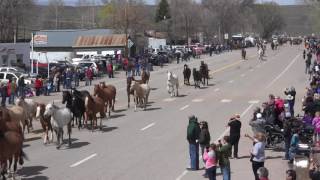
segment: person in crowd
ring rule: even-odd
[[[304,48],[303,53],[303,59],[307,58],[306,57],[306,50]]]
[[[73,76],[73,78],[75,87],[79,87],[80,75],[80,69],[78,68],[74,71]]]
[[[201,155],[205,154],[204,153],[205,148],[208,147],[209,147],[210,143],[210,139],[211,139],[209,130],[208,125],[209,124],[205,121],[201,121],[200,124],[200,128],[201,130],[199,136],[199,142],[201,150]]]
[[[140,76],[140,62],[137,60],[135,64],[135,76]]]
[[[290,169],[286,171],[286,180],[297,180],[296,171],[292,169]]]
[[[290,143],[289,154],[289,163],[292,164],[294,160],[296,154],[298,150],[299,138],[299,133],[298,135],[299,130],[295,128],[291,131],[293,132]]]
[[[296,96],[296,91],[294,87],[292,86],[290,89],[288,88],[287,87],[284,93],[287,97],[287,99],[289,103],[291,115],[294,116],[294,108]]]
[[[256,119],[251,119],[249,123],[250,127],[251,126],[253,133],[254,134],[261,133],[265,133],[265,128],[264,128],[266,124],[266,120],[263,118],[261,113],[257,113],[256,115]]]
[[[254,145],[251,151],[251,156],[253,157],[251,163],[252,161],[252,167],[253,173],[255,177],[255,180],[259,180],[259,177],[257,171],[260,167],[264,167],[265,157],[265,143],[266,137],[265,139],[265,134],[261,133],[257,133],[255,138],[257,141]]]
[[[16,91],[16,82],[14,80],[10,79],[9,80],[9,81],[7,85],[7,96],[9,97],[8,102],[8,104],[14,104],[14,100]]]
[[[113,71],[113,66],[112,62],[110,62],[107,67],[107,71],[108,71],[109,78],[113,78],[114,77],[113,74],[114,74]]]
[[[7,87],[4,82],[0,82],[0,86],[1,98],[2,99],[1,102],[1,106],[4,106],[2,107],[6,106],[7,92]]]
[[[86,68],[85,74],[86,78],[86,84],[85,82],[86,86],[90,85],[91,86],[93,78],[93,72],[91,67],[87,68]]]
[[[320,141],[320,111],[317,111],[315,114],[315,116],[312,121],[312,124],[314,128],[315,132],[315,136],[314,138],[315,142],[316,142]]]
[[[189,152],[190,156],[191,164],[190,168],[186,168],[189,170],[199,170],[199,137],[201,129],[200,128],[197,118],[193,115],[189,117],[189,123],[187,129],[187,139],[189,143]]]
[[[211,145],[207,147],[205,151],[204,150],[203,158],[205,162],[206,175],[209,179],[210,180],[216,180],[216,173],[217,159],[216,152],[217,146],[215,144],[211,144]]]
[[[66,73],[66,87],[67,89],[71,89],[72,81],[73,77],[73,73],[70,68],[67,68]]]
[[[242,59],[245,60],[246,60],[246,51],[244,47],[241,49],[241,51]]]
[[[55,92],[60,92],[60,80],[61,78],[60,73],[61,72],[57,71],[54,76],[53,83],[54,81]]]
[[[43,85],[42,80],[38,77],[40,76],[36,77],[35,84],[34,85],[36,93],[36,96],[40,96],[42,87],[43,87]]]
[[[258,177],[259,175],[259,180],[269,180],[268,175],[269,177],[269,172],[267,168],[264,167],[260,167],[257,171]]]
[[[18,81],[18,93],[19,97],[24,97],[25,95],[25,90],[26,84],[25,83],[24,76],[21,76]]]
[[[241,126],[240,115],[236,115],[230,119],[228,125],[230,128],[230,143],[233,148],[233,158],[238,158],[238,146],[240,138]]]
[[[223,180],[230,180],[231,178],[231,173],[230,162],[229,158],[231,155],[232,148],[230,142],[230,137],[228,136],[224,136],[221,144],[221,140],[219,140],[219,147],[220,147],[217,151],[217,152],[219,159],[219,165],[223,176]]]

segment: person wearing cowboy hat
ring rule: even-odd
[[[230,128],[230,143],[233,148],[233,156],[234,158],[238,158],[238,146],[240,138],[241,127],[240,116],[239,114],[236,114],[229,120],[228,125]]]

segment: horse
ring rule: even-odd
[[[168,70],[167,77],[168,75],[167,83],[167,87],[168,93],[172,96],[170,97],[174,96],[178,96],[179,81],[178,76],[169,71]]]
[[[142,106],[144,106],[144,110],[146,110],[146,105],[148,101],[148,99],[150,92],[150,88],[148,84],[141,84],[136,82],[132,82],[130,89],[131,92],[132,90],[135,98],[135,112],[137,108],[137,104],[140,102],[139,99],[143,101],[144,105]]]
[[[28,124],[29,124],[31,129],[33,129],[32,121],[34,117],[35,119],[37,108],[37,102],[36,102],[32,99],[26,99],[22,97],[21,97],[17,99],[15,104],[22,107],[27,113],[28,119],[29,120]]]
[[[11,168],[12,162],[14,159],[14,164],[13,179],[15,173],[17,169],[17,165],[18,161],[21,166],[24,163],[23,158],[27,158],[25,154],[22,149],[23,141],[23,135],[21,127],[19,123],[15,120],[13,120],[7,108],[1,106],[0,111],[0,150],[1,148],[0,155],[0,165],[2,178],[5,179],[5,176],[7,168],[7,161],[9,161],[9,169]]]
[[[150,77],[150,72],[147,71],[143,68],[141,76],[141,81],[142,79],[143,84],[148,84]]]
[[[28,122],[28,116],[26,110],[19,106],[15,106],[17,105],[10,107],[8,107],[8,111],[11,118],[12,119],[18,122],[19,124],[20,122],[23,129],[23,135],[25,131],[26,126],[27,128],[27,130],[29,134],[29,130],[30,126]]]
[[[184,80],[184,84],[186,85],[190,85],[190,83],[189,79],[190,81],[191,71],[187,64],[186,65],[185,63],[183,72]]]
[[[84,103],[81,98],[74,95],[72,95],[72,93],[68,91],[63,91],[63,95],[62,104],[65,104],[66,102],[66,108],[67,108],[71,111],[73,115],[72,122],[72,126],[74,126],[74,120],[76,120],[76,123],[78,126],[79,131],[82,125],[81,122],[82,118],[84,115],[85,110]]]
[[[263,49],[261,47],[258,51],[258,56],[260,61],[261,60],[262,62],[263,58]]]
[[[52,127],[56,134],[57,138],[57,149],[61,149],[60,148],[63,142],[63,133],[64,135],[63,127],[67,125],[69,140],[69,147],[71,144],[71,122],[72,118],[71,111],[67,108],[60,108],[53,104],[47,104],[45,109],[44,116],[46,117],[51,116],[51,123]],[[60,141],[61,138],[61,143]]]
[[[99,83],[100,87],[102,87],[104,89],[106,88],[110,90],[112,93],[112,102],[109,106],[109,109],[110,107],[112,111],[114,111],[114,107],[116,99],[116,94],[117,92],[115,86],[111,85],[106,85],[105,82],[101,82]]]
[[[94,123],[95,123],[97,127],[97,118],[96,114],[99,113],[100,113],[100,129],[102,129],[102,118],[104,118],[106,113],[106,109],[105,102],[102,98],[98,97],[93,97],[90,95],[89,95],[85,97],[85,106],[87,117],[85,122],[87,126],[87,121],[88,119],[91,120],[91,128],[93,132]]]
[[[197,71],[196,68],[193,68],[193,71],[194,85],[196,89],[197,87],[200,88],[200,83],[202,79],[200,71]]]
[[[111,109],[114,105],[113,101],[115,98],[115,91],[114,91],[111,89],[107,87],[103,88],[99,85],[94,85],[94,91],[93,95],[98,97],[102,99],[105,103],[104,103],[106,107],[106,111],[109,104],[109,110],[108,112],[110,117],[111,113]]]
[[[45,104],[39,103],[37,107],[36,118],[36,119],[40,120],[40,122],[44,132],[43,136],[44,140],[44,144],[47,144],[48,141],[50,144],[50,138],[52,142],[53,140],[53,129],[50,121],[51,117],[52,116],[49,116],[45,117],[44,114],[46,106]],[[51,132],[50,137],[49,139],[49,131]]]
[[[208,85],[209,75],[209,71],[207,63],[206,65],[202,60],[201,62],[200,69],[201,77],[202,81],[201,79],[203,85],[206,85],[204,84]],[[207,80],[207,84],[206,82]]]

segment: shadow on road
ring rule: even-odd
[[[40,137],[33,137],[29,138],[27,138],[23,141],[25,142],[28,142],[38,140],[42,138]]]
[[[188,95],[182,94],[181,94],[177,97],[186,97]]]
[[[248,159],[252,156],[241,156],[239,157],[237,158],[239,159]]]
[[[115,119],[120,117],[127,116],[124,114],[113,114],[108,118],[111,119]]]
[[[144,111],[151,111],[163,109],[161,107],[157,107],[155,108],[148,108]]]
[[[32,133],[37,134],[43,133],[44,132],[43,129],[39,129],[37,130],[33,130]]]
[[[111,127],[103,126],[101,130],[103,133],[112,131],[118,129],[118,127]]]
[[[119,109],[114,111],[116,113],[118,113],[123,112],[127,110],[128,109]]]
[[[45,171],[43,170],[48,169],[48,167],[42,166],[25,166],[27,167],[23,167],[17,171],[17,173],[20,177],[21,175],[21,179],[35,179],[40,180],[49,179],[48,177],[44,176],[39,176],[37,175],[42,175],[42,171]]]
[[[272,156],[267,156],[266,159],[280,159],[284,157],[282,156],[278,156],[270,157]]]
[[[22,180],[48,180],[49,178],[45,176],[35,176],[31,178],[22,178]]]
[[[159,88],[150,88],[151,91],[154,91],[158,89]]]
[[[72,143],[67,149],[73,149],[80,148],[84,146],[86,146],[90,144],[89,142],[74,142],[76,143]]]

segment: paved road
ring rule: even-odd
[[[297,100],[302,98],[302,90],[305,85],[306,79],[303,73],[303,61],[300,56],[301,49],[297,46],[283,46],[280,51],[268,52],[265,62],[259,62],[255,48],[248,50],[249,59],[245,61],[240,61],[240,51],[235,51],[212,57],[206,57],[202,60],[208,63],[213,78],[207,88],[197,89],[187,86],[181,86],[180,93],[181,97],[170,98],[166,90],[166,71],[170,70],[179,75],[182,82],[182,64],[173,64],[151,73],[150,85],[153,89],[150,95],[150,102],[146,111],[139,110],[135,113],[132,107],[127,109],[124,74],[117,74],[118,78],[107,80],[107,83],[114,84],[118,90],[116,106],[116,112],[112,113],[111,117],[103,121],[104,127],[102,131],[90,131],[73,129],[73,143],[71,147],[63,146],[61,150],[56,150],[55,145],[43,145],[37,134],[32,133],[26,136],[30,140],[25,143],[25,150],[30,159],[19,172],[23,179],[51,179],[58,180],[100,179],[117,180],[136,179],[142,180],[201,179],[203,171],[191,172],[184,171],[188,164],[188,149],[186,138],[187,117],[193,113],[201,120],[208,121],[211,134],[213,140],[219,139],[223,135],[228,133],[225,126],[229,117],[236,113],[240,113],[244,124],[243,131],[250,133],[247,123],[251,116],[253,107],[266,100],[269,93],[273,93],[282,96],[284,87],[295,86],[298,91]],[[240,155],[245,158],[232,161],[232,176],[238,179],[253,179],[249,161],[246,157],[250,148],[250,142],[242,138],[240,145]],[[269,159],[266,164],[272,173],[271,177],[284,177],[284,172],[287,164],[280,159],[281,153],[273,152],[268,152]],[[47,102],[61,99],[61,95],[57,94],[49,97],[36,97],[36,101]],[[194,60],[187,63],[192,67],[198,67],[201,60]],[[301,102],[297,101],[296,110],[300,109]],[[92,88],[82,87],[91,90]]]

